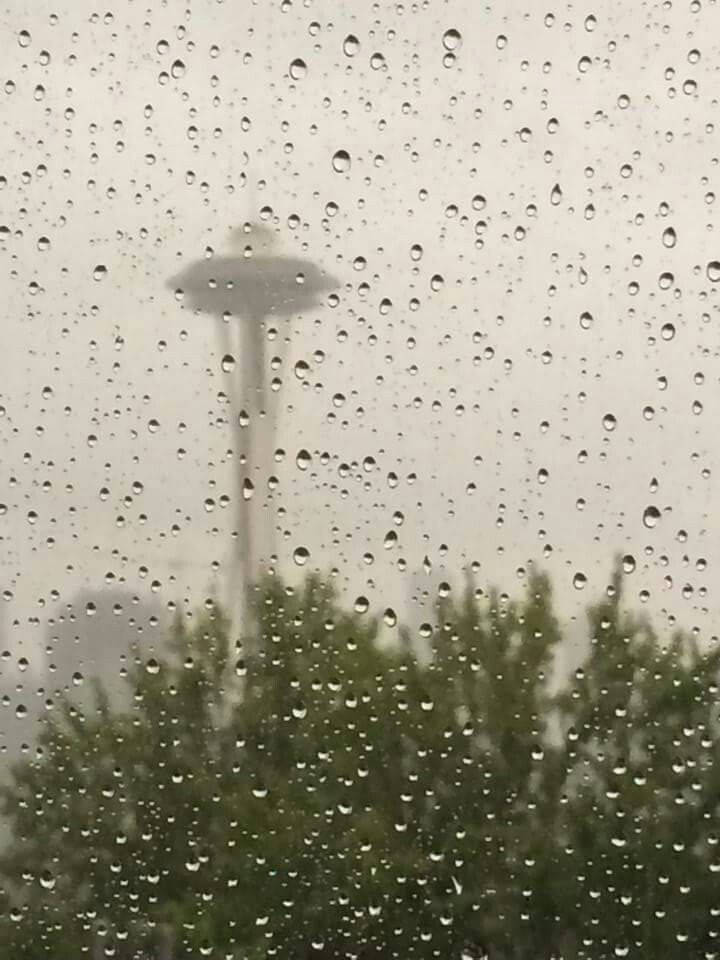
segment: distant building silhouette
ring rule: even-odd
[[[275,554],[275,516],[271,504],[266,501],[266,486],[271,471],[277,424],[277,400],[270,388],[268,348],[270,327],[283,318],[297,317],[320,304],[325,293],[337,288],[338,282],[309,260],[278,253],[278,233],[267,225],[249,222],[233,233],[234,253],[226,256],[211,255],[188,265],[166,282],[186,309],[214,316],[222,368],[226,375],[232,411],[232,445],[239,459],[236,475],[236,558],[230,573],[231,605],[235,605],[238,583],[247,589]],[[272,344],[274,354],[283,354],[286,330],[279,330]]]

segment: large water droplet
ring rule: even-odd
[[[343,42],[343,51],[347,57],[352,57],[356,55],[360,48],[360,43],[357,37],[351,34],[348,34]]]
[[[349,171],[351,166],[351,161],[350,156],[347,151],[341,149],[335,152],[332,159],[332,165],[335,172],[341,173],[345,173]]]
[[[462,44],[462,37],[458,29],[450,28],[443,33],[442,41],[444,48],[449,51],[454,51],[460,48]]]
[[[720,260],[714,260],[709,262],[708,262],[706,270],[707,276],[710,281],[714,283],[716,282],[720,282]]]
[[[310,558],[310,554],[307,548],[300,546],[293,551],[293,559],[296,565],[300,566],[304,566]]]
[[[648,505],[643,512],[643,523],[645,527],[651,529],[655,527],[661,517],[660,509],[653,505]]]
[[[303,79],[307,74],[307,66],[304,60],[297,58],[290,63],[289,70],[289,74],[292,79],[297,81]]]

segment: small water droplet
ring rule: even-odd
[[[29,31],[25,30],[21,30],[18,35],[18,43],[20,47],[25,48],[29,46],[32,41],[31,35]]]
[[[576,590],[580,590],[584,589],[587,583],[587,578],[585,574],[581,572],[576,572],[573,577],[573,585]]]
[[[171,76],[175,79],[181,78],[185,75],[186,71],[186,66],[182,60],[176,59],[171,66]]]
[[[303,79],[307,74],[307,66],[304,60],[297,58],[290,63],[289,70],[289,74],[292,79],[297,81]]]
[[[222,370],[227,373],[231,372],[235,369],[236,362],[235,358],[231,354],[227,354],[222,357],[221,364]]]
[[[100,264],[95,266],[93,273],[93,279],[98,282],[104,279],[107,275],[107,266]]]

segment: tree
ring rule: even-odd
[[[479,590],[469,580],[457,600],[446,584],[440,585],[436,621],[418,630],[424,647],[414,649],[406,630],[396,646],[381,642],[377,621],[342,607],[329,583],[312,576],[295,589],[270,577],[255,588],[253,628],[237,639],[224,612],[212,604],[189,620],[178,618],[156,658],[134,649],[127,681],[130,696],[118,707],[97,682],[91,705],[66,699],[49,715],[34,757],[18,762],[2,802],[14,836],[0,863],[4,897],[0,945],[8,960],[134,957],[311,958],[435,957],[488,952],[493,958],[651,956],[713,955],[716,914],[713,880],[719,864],[713,829],[719,787],[716,755],[718,650],[705,651],[679,632],[664,644],[646,621],[622,610],[619,573],[605,598],[588,610],[591,641],[586,662],[557,697],[549,691],[555,653],[562,640],[547,576],[532,574],[522,599]]]

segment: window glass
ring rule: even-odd
[[[13,1],[2,9],[0,256],[5,342],[0,361],[0,590],[0,956],[9,960],[301,960],[717,957],[720,952],[717,608],[710,588],[720,545],[717,486],[719,242],[716,237],[720,20],[716,0],[666,0],[652,4],[527,3],[168,0],[98,7],[87,0]]]

